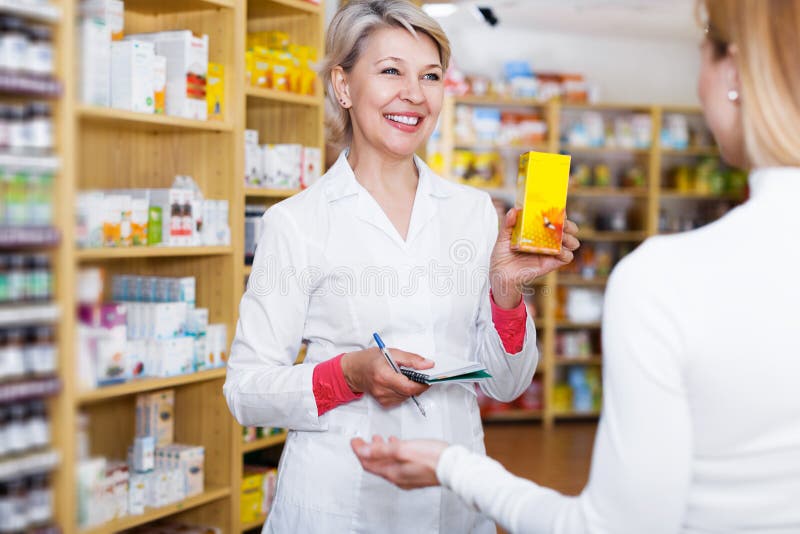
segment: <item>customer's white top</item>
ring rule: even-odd
[[[567,497],[506,473],[498,463],[455,446],[446,449],[437,468],[442,483],[513,532],[648,534],[684,532],[722,532],[800,533],[800,276],[800,218],[796,212],[800,197],[800,168],[758,170],[750,176],[751,200],[711,225],[685,234],[652,238],[617,266],[609,282],[604,320],[604,401],[588,486],[579,497]]]

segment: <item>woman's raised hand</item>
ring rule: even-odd
[[[341,359],[342,370],[346,381],[351,390],[356,393],[366,393],[372,396],[384,407],[392,407],[404,402],[409,396],[422,394],[429,386],[412,381],[403,375],[395,372],[386,360],[378,348],[374,347],[368,349],[347,353]],[[392,348],[388,349],[397,365],[420,370],[429,369],[434,366],[434,362],[416,354]]]
[[[506,215],[504,223],[499,232],[498,237],[491,256],[490,273],[490,279],[494,301],[500,306],[506,308],[512,308],[519,304],[523,287],[532,283],[534,279],[540,277],[569,263],[573,260],[575,250],[579,248],[580,244],[577,238],[578,228],[574,222],[565,220],[561,252],[556,256],[511,251],[511,235],[519,210],[512,208]]]

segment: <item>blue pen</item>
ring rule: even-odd
[[[373,336],[381,352],[389,364],[396,373],[402,374],[401,371],[392,358],[389,352],[384,343],[380,337],[377,333],[373,333]],[[426,413],[415,396],[412,395],[411,398],[414,402],[423,416],[426,417]]]

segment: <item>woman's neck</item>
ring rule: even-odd
[[[351,146],[347,160],[358,182],[366,189],[371,192],[398,194],[411,191],[416,191],[418,180],[418,172],[412,156],[401,158],[388,158],[371,150],[361,150],[356,146]]]

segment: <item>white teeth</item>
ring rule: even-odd
[[[393,121],[408,125],[415,126],[420,122],[418,117],[403,116],[397,115],[386,115],[386,118]]]

